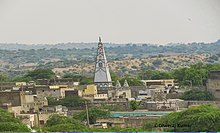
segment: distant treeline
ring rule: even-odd
[[[46,45],[33,45],[11,44],[0,44],[0,59],[5,60],[13,64],[17,62],[23,62],[21,61],[29,62],[33,62],[35,63],[45,58],[52,58],[64,60],[77,60],[93,61],[96,54],[96,50],[97,44],[93,43],[84,44],[86,43],[79,44],[71,43],[66,44]],[[109,60],[132,58],[145,58],[148,56],[156,54],[181,54],[179,53],[188,54],[220,54],[220,41],[216,41],[218,42],[208,44],[204,43],[179,44],[160,45],[144,44],[105,44],[106,54]],[[132,57],[127,57],[127,54],[132,54]]]
[[[125,44],[105,43],[104,42],[105,46],[108,50],[109,51],[123,54],[124,53],[131,53],[133,54],[137,52],[140,53],[146,53],[144,52],[151,53],[163,53],[167,52],[182,53],[209,53],[218,52],[219,50],[220,40],[217,41],[212,43],[202,43],[204,42],[199,43],[193,42],[195,43],[190,43],[186,44],[182,43],[173,43],[162,45],[157,44],[141,43],[136,44],[134,43]],[[35,44],[31,45],[12,43],[0,43],[0,49],[3,50],[17,50],[46,49],[61,49],[65,50],[70,49],[90,49],[95,48],[97,47],[97,43],[82,43],[84,42],[78,43],[68,42],[68,43],[48,44]],[[119,49],[124,49],[122,50]]]

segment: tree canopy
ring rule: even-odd
[[[75,81],[81,82],[80,83],[80,85],[86,85],[94,83],[93,82],[93,78],[89,76],[85,76],[77,74],[67,73],[62,77],[65,78],[71,78]]]
[[[135,101],[137,100],[132,100],[132,102],[131,100],[129,104],[130,106],[130,107],[133,111],[137,109],[139,107],[140,103],[140,102]]]
[[[43,130],[51,132],[71,132],[82,131],[85,127],[80,121],[70,118],[66,116],[57,115],[54,115],[50,116],[46,123],[44,128],[43,129]]]
[[[41,69],[36,69],[32,71],[29,71],[27,75],[24,77],[30,77],[35,80],[38,79],[49,79],[54,78],[55,74],[52,70],[48,69],[44,69],[40,68]]]
[[[50,79],[55,77],[55,73],[51,70],[50,69],[46,69],[38,68],[40,69],[36,69],[32,71],[27,72],[27,74],[23,76],[19,77],[14,77],[16,78],[12,79],[12,81],[17,82],[27,82],[33,80],[37,81],[35,80],[40,79]]]
[[[0,132],[30,132],[31,130],[25,125],[21,123],[21,121],[16,118],[14,118],[14,116],[5,110],[0,108]]]
[[[198,90],[192,90],[184,92],[184,93],[180,98],[180,99],[187,100],[214,100],[215,98],[212,93],[211,93],[207,91],[200,90],[196,89]]]
[[[85,100],[82,98],[78,96],[68,96],[62,99],[56,100],[58,99],[54,98],[48,97],[48,104],[51,105],[62,105],[68,107],[81,107],[85,105]]]
[[[145,129],[148,130],[155,130],[155,128],[164,128],[165,131],[198,131],[220,131],[220,109],[217,107],[213,105],[209,104],[203,104],[205,105],[195,106],[189,107],[188,109],[178,112],[171,113],[167,115],[162,117],[158,120],[153,122],[147,122],[144,126]]]
[[[210,64],[198,63],[193,65],[192,65],[189,67],[184,67],[176,69],[172,71],[167,72],[163,71],[155,70],[146,70],[139,74],[139,78],[141,79],[150,80],[167,79],[174,79],[178,81],[179,83],[179,85],[192,85],[194,86],[205,85],[207,79],[209,74],[210,70],[220,70],[220,65],[218,64]]]
[[[90,124],[94,124],[95,123],[97,118],[103,118],[110,117],[110,112],[105,110],[93,107],[94,108],[89,108],[88,111]],[[74,115],[73,118],[77,119],[81,121],[86,121],[87,117],[86,115],[86,111],[83,111],[79,113]]]

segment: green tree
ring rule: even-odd
[[[144,72],[139,74],[139,77],[142,79],[149,80],[153,80],[168,79],[173,79],[174,77],[173,78],[173,73],[169,72],[165,72],[156,70],[148,70],[144,71]]]
[[[41,69],[36,69],[32,71],[29,71],[27,75],[24,77],[30,77],[35,80],[40,79],[50,79],[55,77],[55,73],[51,70],[49,69],[45,69],[39,68]]]
[[[190,81],[192,84],[192,85],[196,86],[200,85],[204,85],[208,77],[209,72],[212,70],[220,70],[220,65],[218,64],[212,64],[196,63],[198,64],[191,65],[190,68],[182,68],[174,70],[173,74],[175,79],[181,84],[179,85],[190,85]]]
[[[0,122],[0,132],[30,132],[31,130],[25,125],[21,123],[7,122]]]
[[[1,109],[0,107],[0,122],[10,122],[19,123],[20,121],[16,118],[14,118],[12,114],[8,113],[7,110]]]
[[[93,78],[89,76],[84,76],[76,74],[67,73],[62,77],[65,78],[71,78],[76,81],[80,82],[80,85],[84,85],[93,84]]]
[[[70,96],[66,97],[62,99],[58,99],[49,97],[47,98],[48,100],[48,104],[51,105],[61,105],[69,107],[81,107],[85,105],[85,99],[82,98],[78,96]]]
[[[57,115],[54,115],[50,116],[46,123],[44,128],[43,129],[44,131],[57,132],[70,132],[77,131],[81,131],[86,127],[79,121],[65,116]]]
[[[198,131],[220,131],[220,109],[217,107],[213,105],[209,104],[202,104],[204,105],[197,106],[193,106],[188,108],[188,109],[178,112],[171,113],[167,115],[162,117],[151,125],[151,128],[164,127],[165,131]],[[148,124],[148,128],[149,128],[150,124]],[[146,129],[147,127],[143,127]]]
[[[131,108],[133,111],[137,109],[139,107],[140,103],[140,102],[135,101],[137,100],[131,100],[133,101],[129,101],[131,102],[129,103]]]
[[[28,75],[27,77],[25,76],[23,77],[16,77],[11,81],[16,82],[26,82],[34,80],[30,77]]]
[[[4,82],[9,80],[8,75],[7,73],[0,73],[0,82]]]
[[[110,112],[108,111],[93,107],[94,108],[89,108],[89,109],[88,111],[90,124],[91,124],[95,123],[97,118],[103,118],[110,117]],[[85,121],[87,120],[86,111],[83,111],[79,113],[74,115],[73,118],[77,119],[81,121]]]
[[[184,93],[180,98],[180,99],[187,100],[213,100],[216,98],[212,95],[213,94],[207,91],[199,90],[192,90],[188,91],[184,92]]]
[[[30,132],[31,130],[25,125],[21,123],[21,121],[16,118],[14,118],[14,116],[5,110],[0,108],[0,132]]]

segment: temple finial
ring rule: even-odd
[[[101,42],[101,37],[99,37],[99,42]]]

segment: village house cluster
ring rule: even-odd
[[[112,112],[112,117],[103,119],[97,119],[96,122],[102,124],[104,123],[112,126],[129,127],[136,127],[140,126],[147,120],[151,120],[173,111],[177,111],[188,107],[188,106],[201,104],[205,102],[191,101],[184,101],[177,98],[183,93],[174,79],[156,80],[141,80],[144,86],[130,86],[127,80],[121,85],[120,81],[112,81],[107,61],[103,44],[100,37],[99,40],[95,64],[94,84],[86,85],[79,85],[80,83],[70,78],[60,78],[58,77],[54,79],[40,79],[36,82],[31,81],[27,82],[5,83],[0,84],[1,91],[0,92],[0,107],[6,109],[14,114],[14,116],[22,120],[26,124],[32,126],[43,126],[51,115],[58,114],[68,116],[70,112],[74,112],[74,110],[61,105],[53,106],[55,105],[48,105],[48,98],[62,99],[69,96],[78,96],[88,100],[89,101],[89,106],[99,106],[100,104],[113,105],[119,105],[125,108],[128,108],[130,101],[140,102],[140,108],[138,111]],[[218,101],[220,98],[220,71],[211,71],[207,84],[207,91],[211,91]],[[112,83],[115,82],[115,85]]]

